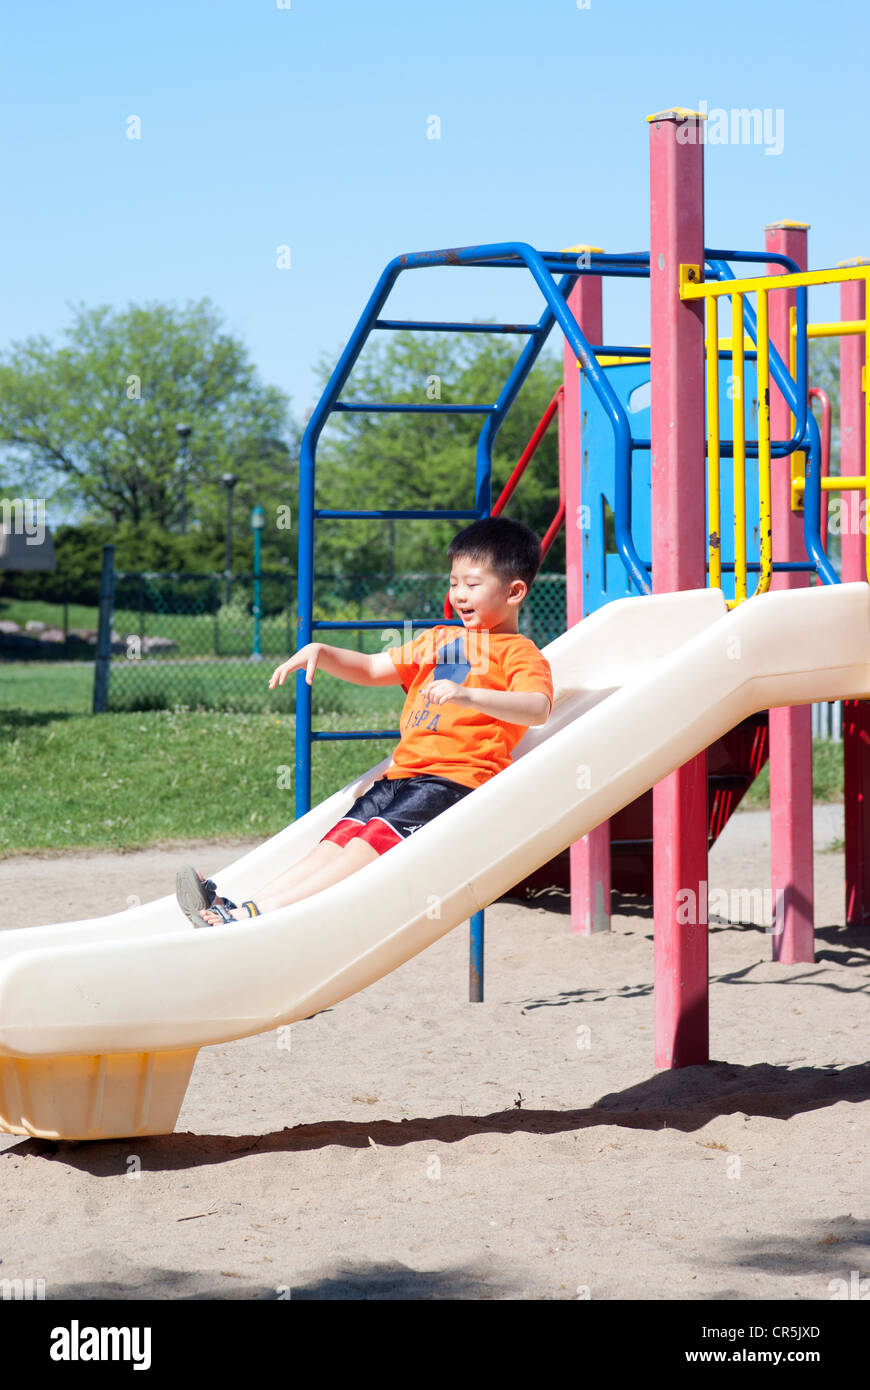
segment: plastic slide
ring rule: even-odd
[[[759,596],[728,611],[721,590],[709,589],[619,600],[594,613],[544,648],[554,674],[555,702],[547,724],[527,730],[508,768],[358,873],[321,893],[259,918],[198,930],[183,916],[172,891],[157,901],[91,920],[0,931],[0,1126],[7,1131],[53,1138],[93,1139],[172,1132],[199,1047],[274,1029],[334,1005],[400,966],[702,750],[750,714],[770,707],[870,696],[870,585],[859,583],[783,591]],[[387,758],[269,840],[213,876],[220,892],[240,902],[308,851],[389,763]]]

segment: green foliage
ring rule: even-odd
[[[14,344],[0,365],[0,446],[5,447],[5,477],[17,479],[22,494],[48,496],[83,509],[89,517],[119,526],[124,521],[167,529],[179,523],[183,476],[188,528],[198,520],[213,541],[222,531],[226,500],[218,479],[226,471],[240,477],[233,498],[237,516],[247,518],[250,508],[268,496],[277,503],[293,504],[298,431],[287,424],[288,399],[280,390],[261,384],[241,342],[221,331],[221,317],[208,299],[179,310],[158,302],[114,312],[109,306],[78,307],[59,350],[43,336]],[[185,457],[180,457],[179,422],[192,426]],[[148,545],[158,546],[156,531],[148,536]],[[156,569],[157,549],[146,565]]]
[[[162,711],[93,715],[87,714],[92,673],[74,670],[45,673],[10,667],[0,688],[0,736],[4,749],[6,779],[3,816],[0,820],[0,856],[21,852],[70,848],[114,849],[143,847],[163,841],[245,835],[260,837],[275,834],[293,818],[294,720],[289,712],[225,714],[172,708]],[[394,741],[327,741],[314,746],[312,804],[317,804],[388,753]],[[842,744],[813,742],[815,800],[842,801]],[[359,709],[320,717],[318,727],[350,730],[361,726]],[[769,787],[766,768],[742,806],[765,806]],[[7,674],[15,682],[14,708],[3,709]],[[49,695],[43,674],[58,678]],[[215,796],[218,787],[232,787],[233,795]],[[71,687],[80,682],[81,687],[72,698]],[[360,689],[344,686],[349,696]]]
[[[41,722],[39,716],[47,713],[56,718],[63,714],[91,715],[94,683],[94,669],[92,664],[48,666],[44,663],[3,661],[3,678],[0,684],[0,721],[16,721],[23,726]]]
[[[5,758],[4,814],[0,820],[0,858],[13,853],[87,848],[132,849],[174,841],[247,837],[259,840],[281,831],[294,817],[294,720],[291,715],[199,712],[176,709],[99,715],[46,713],[39,715],[0,711],[0,732]],[[318,743],[313,757],[312,795],[315,806],[388,753],[391,741]],[[355,719],[333,715],[329,727],[359,727]]]
[[[5,597],[14,597],[20,600],[39,600],[45,602],[62,602],[65,594],[70,602],[98,605],[103,545],[117,539],[108,523],[85,522],[78,526],[62,525],[53,533],[57,566],[56,571],[12,572],[0,573],[0,592]]]
[[[240,478],[233,496],[232,569],[239,574],[253,569],[253,540],[248,517],[253,504],[265,507],[261,568],[296,570],[299,427],[286,425],[287,400],[281,393],[258,382],[240,343],[221,332],[216,309],[206,300],[180,311],[157,303],[114,313],[107,307],[77,309],[64,346],[57,350],[42,338],[15,345],[0,366],[0,443],[21,495],[42,495],[80,508],[84,521],[56,528],[57,574],[17,574],[0,579],[0,592],[23,598],[61,600],[96,603],[103,543],[114,542],[117,572],[206,573],[224,570],[226,495],[218,480],[226,470]],[[462,509],[474,507],[475,457],[482,416],[334,415],[320,442],[317,465],[318,506]],[[521,349],[510,336],[396,333],[369,343],[342,398],[425,403],[494,403]],[[456,521],[318,522],[316,557],[320,574],[446,572],[445,546],[464,522]],[[540,359],[494,441],[492,501],[497,497],[561,379],[561,363],[552,356]],[[558,507],[557,433],[554,425],[506,509],[544,534]],[[558,573],[564,566],[564,539],[558,538],[545,565]],[[180,456],[176,424],[192,424],[187,457]],[[186,505],[186,533],[180,531],[182,472]],[[324,384],[334,364],[330,360],[319,365]]]
[[[843,743],[830,740],[813,739],[813,799],[815,803],[831,803],[842,802],[844,793]],[[741,806],[747,809],[756,809],[770,806],[770,773],[768,762],[744,796]]]
[[[148,519],[136,523],[126,520],[115,526],[107,522],[87,520],[75,525],[61,524],[54,533],[57,568],[52,572],[11,572],[0,576],[0,593],[18,598],[62,602],[65,593],[68,601],[85,604],[98,604],[103,545],[111,542],[115,547],[115,567],[117,572],[136,572],[143,570],[208,572],[222,562],[222,542],[208,545],[206,538],[197,533],[186,536],[171,532]]]
[[[61,524],[53,534],[57,564],[54,572],[0,572],[0,596],[47,601],[98,604],[103,545],[111,542],[115,547],[116,575],[152,573],[144,606],[149,611],[213,611],[220,601],[222,581],[184,583],[183,575],[222,575],[225,561],[225,539],[222,533],[202,530],[183,534],[169,531],[150,519],[136,523],[126,520],[117,525],[88,519],[76,525]],[[253,541],[249,530],[247,537],[234,536],[232,554],[233,574],[250,574],[253,569]],[[263,583],[262,604],[263,612],[278,612],[287,604],[282,581]],[[264,570],[275,563],[275,554],[264,546],[261,561]],[[125,606],[124,582],[119,578],[116,585],[117,605]],[[167,594],[174,587],[178,597],[175,605],[154,595]],[[246,583],[247,603],[253,603],[251,582]],[[295,574],[295,566],[286,565],[288,576]],[[130,600],[131,606],[139,606],[137,595]],[[233,580],[234,588],[243,581]]]

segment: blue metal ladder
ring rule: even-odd
[[[554,325],[558,323],[612,419],[621,454],[630,459],[631,443],[629,419],[566,302],[580,273],[646,275],[635,257],[585,255],[580,266],[574,252],[539,252],[526,243],[516,242],[414,253],[396,257],[386,266],[310,419],[302,441],[300,457],[297,647],[310,643],[315,632],[342,629],[381,629],[386,625],[402,626],[402,619],[323,621],[314,619],[314,525],[320,519],[349,518],[478,520],[490,514],[492,451],[495,438]],[[316,448],[329,414],[348,411],[385,413],[478,414],[485,416],[476,451],[475,506],[471,509],[329,509],[314,506]],[[371,332],[384,330],[511,333],[529,337],[495,403],[455,405],[342,401],[338,398]],[[545,308],[537,323],[469,323],[386,319],[379,316],[399,275],[406,271],[440,266],[458,266],[527,269],[543,295]],[[350,732],[313,732],[311,725],[311,689],[300,670],[296,687],[296,817],[307,814],[311,803],[311,745],[326,739],[379,738],[399,740],[399,730],[366,730]],[[483,910],[471,918],[470,998],[477,1002],[483,998]],[[446,620],[411,619],[411,628],[431,627]]]

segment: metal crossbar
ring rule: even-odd
[[[496,324],[473,322],[450,322],[377,319],[373,325],[374,330],[398,330],[483,333],[498,333],[528,335],[538,332],[537,325],[531,324]]]
[[[448,415],[469,414],[492,414],[498,410],[497,404],[487,405],[465,404],[454,405],[440,404],[349,402],[348,402],[338,402],[331,408],[336,412],[397,413],[440,414]]]

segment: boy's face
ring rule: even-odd
[[[517,613],[527,590],[525,582],[518,579],[505,582],[486,564],[457,555],[452,562],[449,593],[451,604],[467,629],[480,629],[517,631]]]

